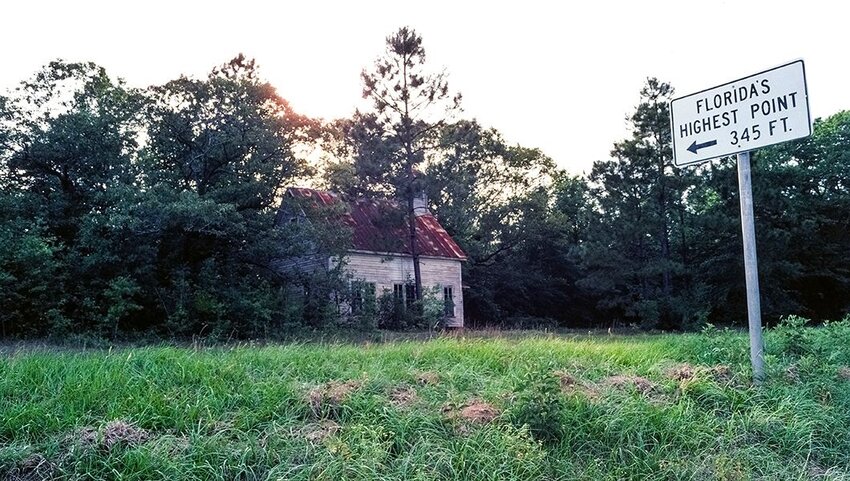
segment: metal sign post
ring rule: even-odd
[[[764,349],[763,345],[756,244],[755,236],[753,202],[751,181],[750,152],[737,153],[737,161],[744,258],[750,344],[750,354],[753,372],[754,384],[759,385],[764,379]]]

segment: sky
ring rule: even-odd
[[[679,97],[801,58],[805,61],[812,117],[825,117],[850,107],[850,62],[846,33],[850,4],[839,0],[639,1],[418,1],[229,1],[26,1],[5,4],[0,31],[0,91],[14,87],[51,60],[94,61],[135,88],[164,83],[181,75],[200,77],[240,53],[256,59],[260,72],[300,114],[329,119],[344,117],[363,106],[359,74],[384,51],[385,38],[401,26],[411,26],[422,36],[429,68],[448,71],[451,90],[463,93],[463,116],[499,130],[510,143],[539,148],[572,174],[588,173],[594,161],[608,159],[612,144],[629,136],[626,119],[639,102],[639,91],[648,76],[672,83]]]

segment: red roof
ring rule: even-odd
[[[331,206],[341,202],[345,203],[346,209],[340,221],[352,228],[352,250],[386,253],[411,254],[409,246],[409,232],[406,213],[395,202],[387,200],[363,199],[344,201],[336,194],[307,188],[293,187],[286,190],[288,195],[297,199],[308,200],[318,206]],[[418,255],[466,260],[466,255],[431,213],[416,216],[416,249]]]

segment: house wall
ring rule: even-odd
[[[381,295],[385,290],[392,294],[394,284],[403,284],[414,279],[413,261],[411,257],[352,252],[346,256],[346,269],[354,278],[367,282],[375,283],[377,295]],[[463,327],[464,316],[463,309],[462,272],[460,260],[440,258],[420,257],[420,270],[423,288],[430,288],[434,286],[447,287],[452,286],[455,317],[447,320],[448,327]],[[442,299],[442,290],[439,295]],[[335,262],[332,258],[331,265]]]
[[[326,267],[326,261],[327,256],[321,255],[310,255],[292,258],[281,260],[272,261],[271,266],[275,269],[282,272],[298,271],[313,272]]]

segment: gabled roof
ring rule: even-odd
[[[409,244],[409,231],[405,211],[396,202],[383,199],[358,199],[346,201],[334,193],[299,187],[287,188],[287,196],[302,201],[307,201],[319,207],[328,207],[343,204],[345,208],[339,222],[352,228],[352,241],[351,250],[373,252],[411,255]],[[431,213],[416,215],[416,250],[419,255],[464,260],[467,256]]]

